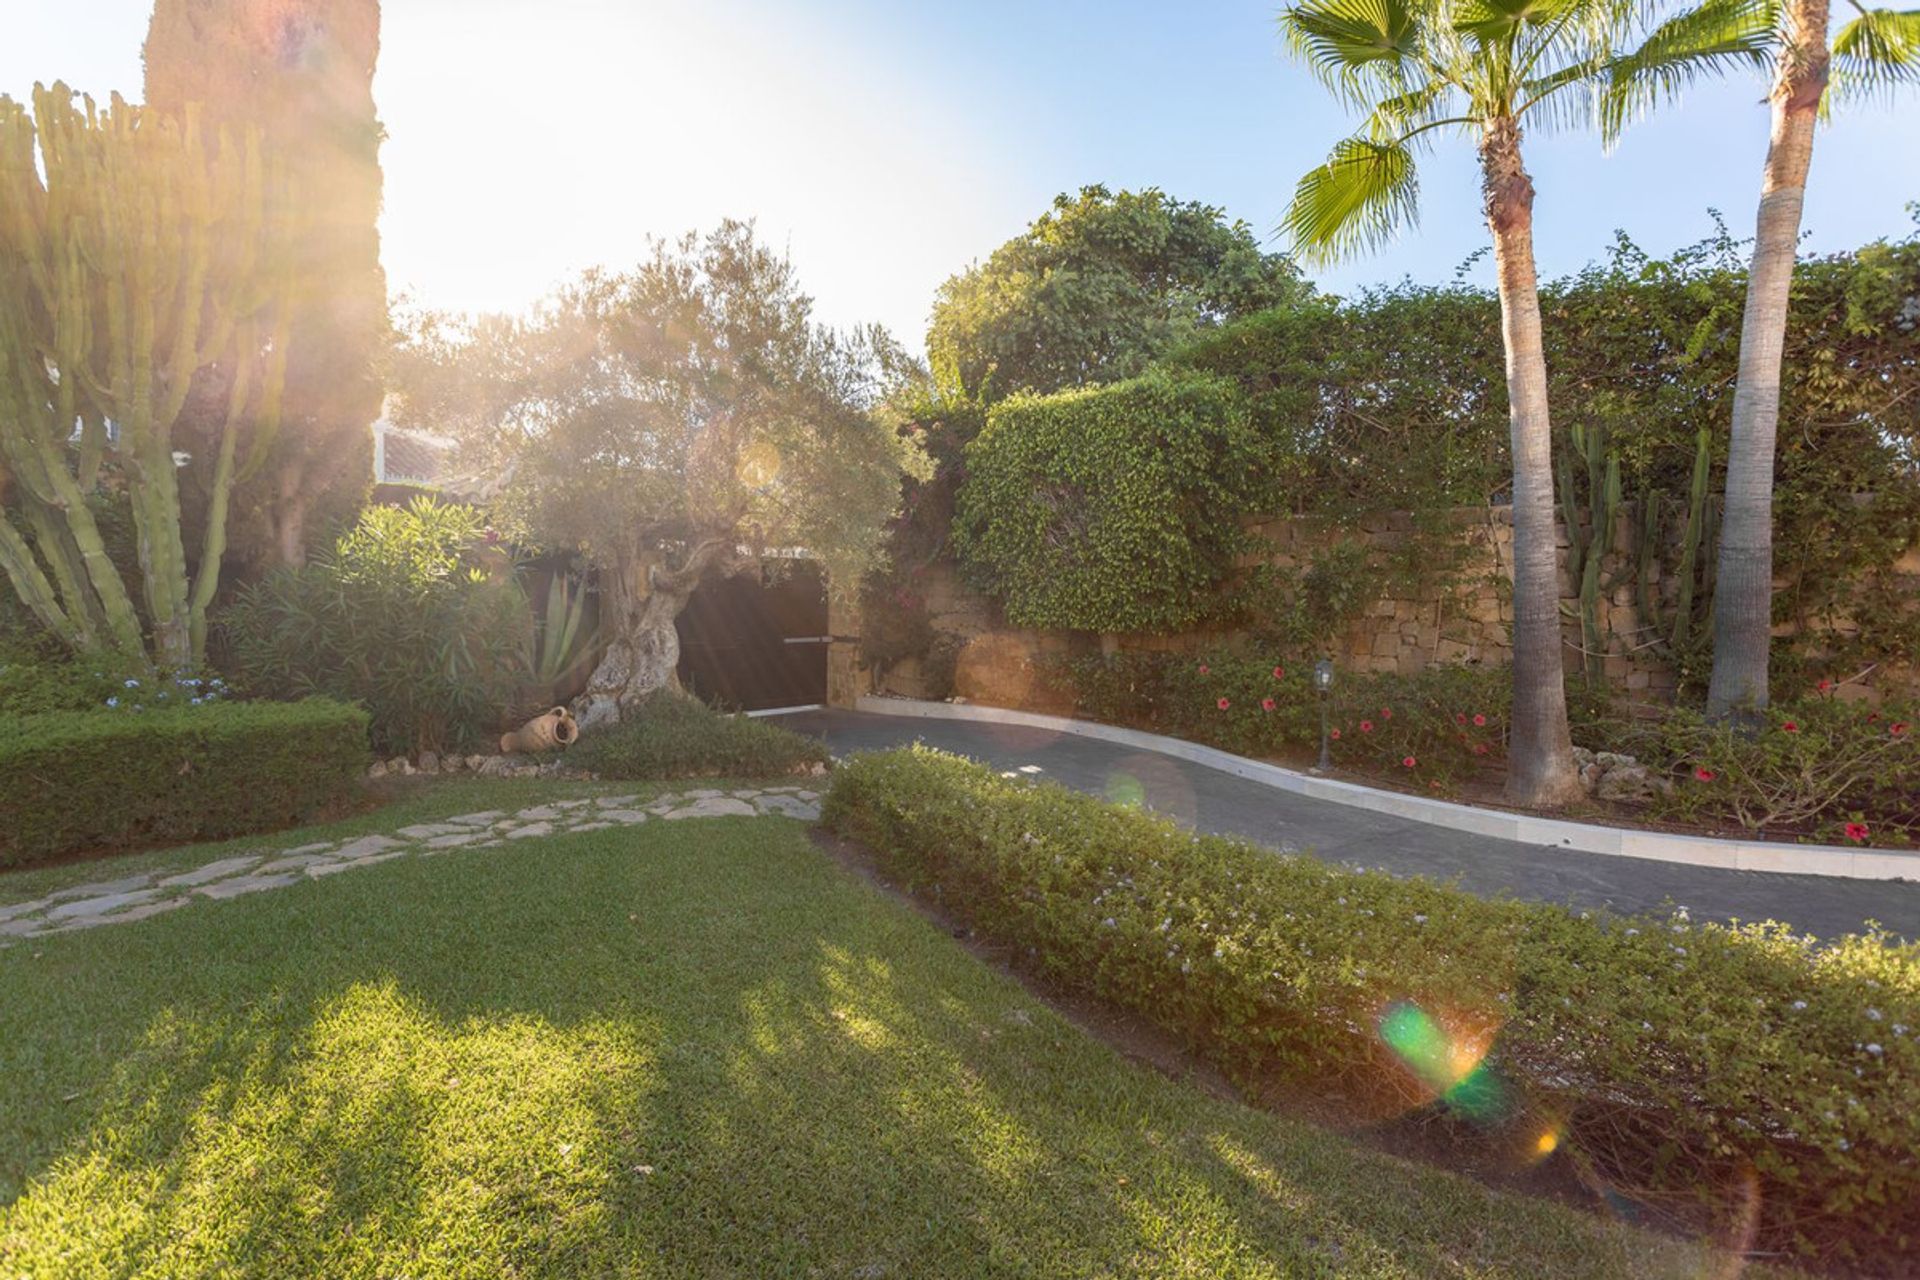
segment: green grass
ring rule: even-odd
[[[1216,1100],[1125,1060],[1071,1028],[929,924],[834,866],[785,819],[718,819],[524,841],[499,850],[410,860],[0,952],[0,1274],[37,1276],[560,1276],[1696,1276],[1703,1251],[1360,1149],[1325,1131]]]

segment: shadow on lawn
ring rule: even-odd
[[[1598,1230],[1542,1235],[1535,1215],[1508,1213],[1476,1189],[1196,1095],[1117,1059],[990,974],[930,928],[837,875],[809,849],[744,823],[645,854],[585,836],[465,863],[431,860],[76,938],[37,961],[0,1011],[0,1073],[18,1084],[1,1103],[0,1256],[16,1271],[166,1262],[165,1270],[273,1275],[368,1273],[432,1264],[476,1274],[598,1275],[659,1267],[695,1274],[1290,1273],[1303,1269],[1613,1275],[1647,1260]],[[91,1004],[105,1011],[92,1023],[61,1012]]]

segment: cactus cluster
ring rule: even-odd
[[[179,118],[114,98],[106,109],[58,84],[34,90],[32,109],[0,95],[0,455],[17,509],[0,515],[0,565],[19,597],[50,630],[77,649],[102,647],[178,669],[198,663],[225,547],[228,500],[236,477],[263,457],[277,427],[288,345],[286,323],[292,292],[297,202],[254,134],[204,136],[192,108]],[[183,532],[175,429],[195,374],[218,362],[234,370],[224,420],[215,436],[211,495],[192,566]],[[124,480],[135,528],[143,608],[138,608],[109,555],[87,500],[110,456]]]

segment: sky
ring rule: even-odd
[[[840,0],[387,0],[375,95],[386,130],[383,258],[392,286],[418,305],[453,310],[520,310],[581,268],[638,262],[649,240],[744,216],[791,256],[823,319],[838,326],[879,320],[918,349],[939,283],[1020,232],[1058,193],[1096,182],[1218,204],[1277,250],[1276,225],[1295,184],[1355,122],[1283,53],[1275,35],[1276,0],[970,0],[966,4]],[[1704,86],[1633,132],[1608,156],[1591,134],[1528,137],[1525,151],[1537,188],[1535,240],[1543,278],[1572,272],[1606,252],[1617,229],[1658,253],[1709,235],[1717,208],[1738,237],[1750,235],[1769,123],[1758,78]],[[1920,198],[1920,91],[1895,104],[1850,109],[1818,136],[1805,213],[1806,252],[1835,251],[1914,229],[1905,205]],[[8,39],[0,45],[0,92],[23,97],[37,78],[137,98],[149,0],[6,0]],[[1421,161],[1421,223],[1383,250],[1308,274],[1335,293],[1403,279],[1444,283],[1486,240],[1470,141],[1445,141]],[[1490,283],[1484,259],[1466,277]]]

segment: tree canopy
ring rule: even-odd
[[[1222,210],[1199,202],[1175,200],[1157,189],[1116,193],[1098,184],[1055,199],[1050,209],[983,262],[949,279],[938,292],[927,346],[936,381],[946,397],[996,399],[1021,391],[1043,392],[1137,376],[1156,358],[1217,323],[1307,298],[1313,292],[1286,255],[1262,251],[1246,222],[1228,221]]]

